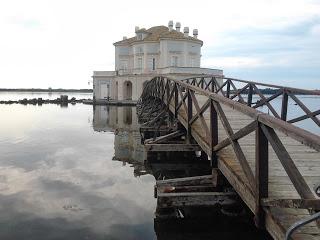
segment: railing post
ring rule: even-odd
[[[160,99],[163,100],[163,96],[162,98],[164,89],[163,81],[163,77],[160,77]]]
[[[202,76],[201,81],[201,87],[203,90],[204,86],[204,78]]]
[[[215,92],[215,77],[212,77],[211,86],[211,92]]]
[[[175,105],[175,110],[174,115],[177,120],[178,114],[177,108],[178,104],[178,85],[179,84],[175,83],[174,98],[174,103],[175,101],[174,107]]]
[[[253,88],[251,84],[249,84],[249,89],[248,96],[247,105],[251,107],[252,103]]]
[[[218,143],[218,119],[217,112],[214,106],[213,101],[214,100],[211,100],[210,105],[210,122],[211,140],[211,167],[216,168],[217,166],[217,156],[215,152],[213,151],[214,145],[215,147]]]
[[[166,92],[166,104],[169,105],[170,90],[170,85],[169,80],[167,77],[166,80],[167,85]]]
[[[191,131],[191,127],[190,122],[192,118],[192,99],[190,91],[192,90],[187,89],[187,95],[188,93],[187,98],[187,142],[190,143],[191,143],[191,137],[192,139]]]
[[[255,222],[256,226],[260,228],[265,228],[265,213],[261,205],[261,198],[268,198],[268,172],[269,168],[268,163],[268,142],[267,138],[261,128],[261,123],[258,124],[256,131],[256,152],[255,173],[256,199]]]
[[[232,80],[227,80],[227,84],[226,97],[229,98],[230,96],[230,81]],[[222,89],[221,88],[221,90],[222,90]]]
[[[283,95],[282,93],[283,97],[282,100],[281,115],[281,119],[285,121],[287,120],[287,116],[288,100],[288,95],[287,90],[283,89]]]

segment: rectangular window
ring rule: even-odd
[[[143,66],[142,59],[140,56],[137,60],[138,60],[137,64],[137,68],[140,69],[142,69]]]
[[[149,58],[148,61],[148,69],[153,70],[155,70],[156,66],[155,65],[155,58]]]
[[[121,60],[121,64],[120,69],[125,70],[129,69],[128,68],[128,61],[126,60]]]
[[[178,56],[172,56],[171,61],[171,66],[176,67],[178,66]]]

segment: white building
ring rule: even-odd
[[[135,27],[135,36],[130,38],[125,37],[120,41],[114,43],[115,49],[115,71],[94,71],[93,76],[94,99],[111,99],[120,101],[127,100],[138,100],[142,92],[144,84],[155,76],[160,75],[165,75],[172,78],[184,78],[202,74],[206,74],[223,75],[222,70],[201,68],[201,49],[203,42],[198,39],[198,29],[193,29],[193,36],[189,36],[189,28],[185,26],[181,33],[181,25],[178,21],[173,29],[173,21],[169,21],[168,27],[164,26],[156,26],[148,29]]]

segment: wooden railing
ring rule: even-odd
[[[310,118],[320,128],[320,121],[317,117],[320,113],[320,108],[316,109],[309,109],[303,102],[300,97],[305,95],[318,96],[320,97],[320,90],[310,90],[287,87],[276,85],[255,82],[231,78],[227,78],[216,76],[205,76],[207,77],[200,76],[183,80],[190,84],[215,93],[219,93],[225,97],[232,99],[256,109],[263,106],[267,106],[268,110],[274,117],[279,118],[290,123],[295,123]],[[296,106],[297,105],[304,114],[295,117],[291,119],[288,119],[288,102],[291,98]],[[280,110],[276,108],[273,103],[277,99],[281,99],[281,105]],[[258,99],[254,102],[253,96],[255,95]]]
[[[226,78],[222,81],[218,76],[210,76],[183,80],[175,80],[164,77],[156,77],[148,82],[140,99],[151,97],[159,98],[167,105],[167,109],[171,111],[187,130],[187,138],[190,143],[195,140],[210,157],[213,166],[217,166],[217,153],[226,147],[231,146],[244,174],[247,178],[250,190],[254,196],[255,202],[250,208],[254,211],[258,225],[263,225],[264,213],[262,206],[267,203],[269,181],[269,144],[273,149],[291,182],[301,198],[301,202],[297,203],[301,207],[319,209],[319,202],[314,192],[306,182],[279,136],[279,132],[283,134],[320,153],[320,137],[289,123],[310,117],[319,126],[319,120],[315,116],[319,114],[319,110],[312,112],[302,103],[298,99],[295,94],[300,93],[314,95],[319,95],[319,91],[313,91],[277,86]],[[253,172],[241,146],[238,141],[255,131],[255,171]],[[234,131],[222,107],[228,107],[252,119],[250,123],[238,130]],[[298,118],[285,121],[288,107],[288,97],[291,97],[306,114]],[[281,114],[277,114],[269,102],[281,95],[283,96]],[[277,93],[270,96],[263,95],[257,86],[266,86],[278,89]],[[222,124],[228,136],[221,140],[218,130],[218,120]],[[274,115],[274,117],[255,109],[265,104]],[[204,136],[197,136],[192,128],[196,121]],[[276,201],[271,204],[288,205],[292,199]],[[253,94],[257,94],[261,97],[262,101],[258,103],[253,103],[252,98]],[[242,82],[247,84],[240,89],[235,86],[235,82]],[[242,97],[246,89],[248,90],[247,97]],[[204,104],[200,105],[199,96]],[[209,115],[209,120],[204,117]]]

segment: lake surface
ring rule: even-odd
[[[0,90],[0,101],[3,100],[3,101],[8,100],[21,100],[25,98],[31,99],[36,98],[50,99],[50,100],[58,98],[61,95],[68,95],[70,99],[71,98],[74,97],[78,99],[85,99],[89,98],[92,99],[92,93],[88,93],[68,92],[1,92]]]
[[[0,239],[154,239],[153,222],[153,215],[156,203],[153,197],[154,176],[149,175],[134,177],[133,168],[113,159],[115,152],[114,144],[115,138],[114,132],[96,132],[93,127],[93,111],[92,106],[78,104],[67,108],[61,108],[55,105],[32,106],[14,105],[0,105],[0,136]]]
[[[0,239],[127,239],[240,239],[265,239],[266,236],[256,232],[252,224],[217,218],[193,221],[159,221],[155,219],[156,203],[153,194],[156,175],[152,167],[145,165],[146,156],[141,145],[135,108],[98,106],[94,109],[91,105],[76,104],[64,108],[51,104],[39,106],[14,104],[0,106]],[[0,94],[0,99],[7,100],[38,97],[39,96],[18,93],[9,95]],[[91,98],[91,94],[67,94],[71,97]],[[46,99],[48,94],[41,96]]]

